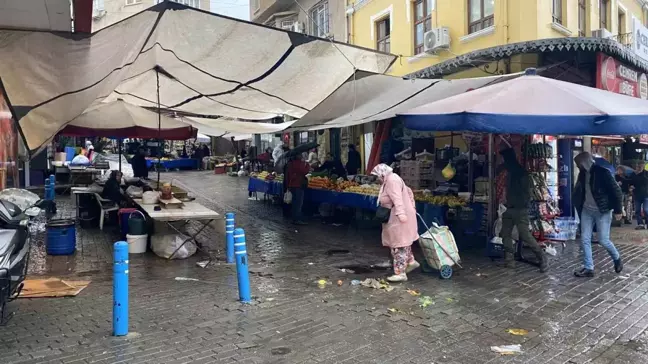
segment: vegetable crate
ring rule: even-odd
[[[455,264],[461,268],[458,250],[454,237],[452,233],[447,226],[440,226],[436,223],[432,223],[432,228],[429,228],[425,223],[427,231],[420,236],[419,243],[423,251],[427,264],[434,269],[438,271],[441,278],[446,279],[452,278],[453,270]],[[421,216],[417,214],[422,219]]]

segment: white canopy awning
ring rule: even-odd
[[[397,114],[410,110],[415,107],[462,93],[519,76],[519,74],[452,80],[423,79],[409,80],[387,75],[359,72],[291,127],[295,129],[302,129],[313,130],[344,127],[393,118]]]
[[[33,151],[40,148],[68,123],[89,107],[105,101],[113,101],[119,98],[137,106],[157,106],[159,77],[160,106],[171,110],[252,120],[264,120],[279,115],[302,117],[342,85],[357,71],[384,73],[394,60],[395,56],[328,40],[229,18],[170,2],[163,2],[136,15],[99,31],[90,36],[61,33],[0,30],[0,77],[29,149]]]
[[[198,130],[201,133],[213,136],[232,137],[240,137],[245,136],[246,139],[253,134],[271,134],[280,132],[288,128],[296,122],[294,121],[275,124],[270,123],[242,121],[225,118],[212,119],[204,118],[187,117],[182,119],[187,123]]]

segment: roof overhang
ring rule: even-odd
[[[409,74],[404,78],[440,78],[463,70],[481,66],[499,60],[508,58],[514,55],[533,53],[543,53],[564,51],[583,52],[602,52],[617,58],[648,72],[648,63],[637,57],[631,48],[614,39],[585,37],[569,37],[567,38],[556,38],[535,40],[492,47],[470,52]]]
[[[0,28],[9,28],[35,30],[57,31],[72,32],[72,13],[70,0],[4,0],[0,2]]]

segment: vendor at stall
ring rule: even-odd
[[[325,162],[318,168],[317,167],[316,172],[326,172],[330,176],[334,176],[346,178],[347,174],[343,164],[339,158],[334,158],[332,154],[327,154]]]
[[[122,203],[123,199],[123,193],[122,195],[121,185],[122,173],[116,170],[112,170],[110,175],[104,186],[103,190],[101,194],[102,198],[110,200],[118,205]]]
[[[134,177],[148,179],[148,170],[146,158],[146,150],[142,147],[140,147],[136,155],[132,157],[130,162],[132,166]]]
[[[346,166],[346,170],[349,175],[356,175],[360,169],[361,165],[361,155],[356,149],[355,145],[351,144],[348,147],[348,157]]]

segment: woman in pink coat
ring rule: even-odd
[[[378,203],[382,206],[391,210],[390,217],[387,223],[382,225],[382,245],[391,248],[393,260],[394,275],[386,279],[392,282],[402,282],[407,280],[406,274],[420,266],[414,258],[411,247],[414,241],[418,241],[417,223],[414,197],[411,189],[407,187],[401,177],[394,173],[392,168],[384,164],[379,164],[372,170],[371,174],[377,176],[382,185],[378,197]]]

